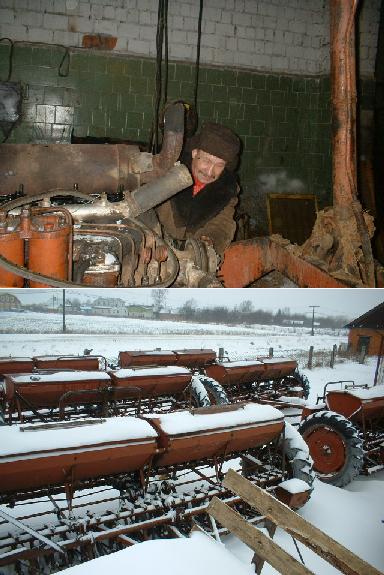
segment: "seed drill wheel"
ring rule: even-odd
[[[211,404],[216,405],[223,405],[231,403],[228,398],[227,394],[221,384],[214,379],[207,376],[201,376],[200,378],[202,383],[207,391]]]
[[[326,411],[320,411],[309,416],[300,424],[299,430],[309,447],[310,453],[314,461],[314,471],[323,482],[342,487],[350,483],[361,471],[363,464],[363,443],[358,430],[348,419],[334,412]]]
[[[307,483],[312,491],[315,474],[313,470],[313,462],[307,445],[296,428],[289,423],[285,421],[285,430],[284,435],[280,441],[279,447],[282,453],[284,453],[288,470],[289,479],[299,479]]]
[[[285,479],[299,479],[307,483],[312,493],[315,476],[313,469],[313,463],[308,446],[296,428],[287,422],[285,422],[285,430],[279,440],[276,453],[271,455],[267,445],[265,448],[265,454],[259,452],[254,454],[250,452],[250,459],[246,456],[242,458],[242,472],[244,476],[251,474],[263,464],[267,466],[271,466],[280,470],[286,469],[286,475]]]
[[[310,390],[310,385],[307,377],[298,370],[296,369],[293,374],[287,376],[282,379],[282,381],[277,384],[277,391],[281,391],[281,394],[290,396],[293,393],[289,389],[295,388],[296,391],[299,387],[300,390],[298,395],[304,399],[308,399],[309,394]],[[295,391],[295,395],[298,393]]]

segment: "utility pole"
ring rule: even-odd
[[[312,321],[311,332],[311,336],[315,335],[314,334],[314,320],[315,308],[321,307],[319,306],[307,306],[311,308],[312,308]]]
[[[62,328],[62,332],[65,333],[66,331],[65,314],[65,289],[63,289],[62,292],[62,303],[63,313],[62,317],[63,321]]]

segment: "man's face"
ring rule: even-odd
[[[222,159],[199,149],[192,149],[192,163],[191,168],[194,178],[205,184],[211,183],[219,178],[223,171],[227,163]]]

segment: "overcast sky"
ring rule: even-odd
[[[232,309],[243,301],[250,300],[255,309],[264,309],[276,312],[279,308],[289,308],[292,313],[312,313],[310,306],[320,306],[314,310],[316,314],[330,316],[341,315],[353,320],[384,301],[384,289],[311,289],[299,288],[289,289],[285,288],[267,289],[219,289],[167,288],[167,306],[175,310],[188,300],[193,299],[199,308],[218,306],[225,306]],[[100,289],[94,288],[72,289],[65,289],[67,299],[75,298],[85,301],[88,297],[92,298],[96,296],[113,297],[118,297],[124,300],[129,304],[137,304],[152,305],[152,289]],[[1,290],[14,293],[24,304],[52,301],[54,297],[61,301],[62,297],[62,290],[53,288],[45,289],[36,289],[27,289]]]

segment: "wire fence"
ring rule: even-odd
[[[367,355],[367,350],[364,348],[357,352],[348,348],[345,346],[335,346],[331,349],[327,350],[315,350],[312,345],[307,351],[299,351],[295,358],[297,360],[299,368],[312,369],[322,367],[333,367],[337,364],[341,364],[347,362],[365,363]]]

